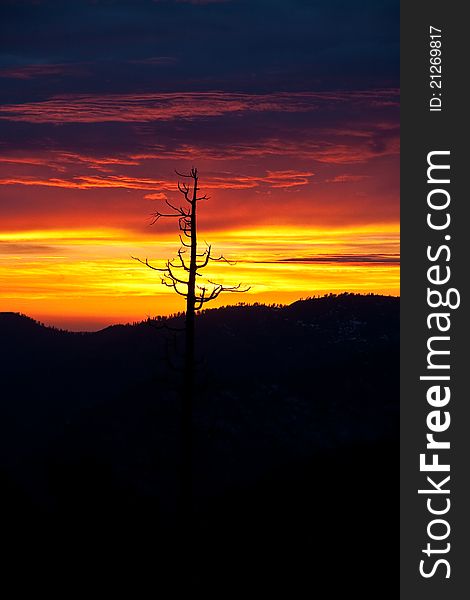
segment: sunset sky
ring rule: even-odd
[[[243,301],[290,302],[306,296],[345,291],[399,295],[399,5],[397,1],[299,0],[90,0],[62,1],[4,0],[0,9],[0,311],[20,311],[47,323],[74,329],[97,329],[111,323],[142,320],[148,316],[184,310],[183,299],[161,285],[158,275],[132,260],[131,256],[148,257],[158,267],[178,249],[177,225],[172,219],[152,225],[150,214],[164,207],[164,199],[179,202],[175,169],[199,168],[201,189],[211,197],[199,205],[199,236],[238,264],[216,264],[211,277],[228,285],[241,282],[252,286],[249,293],[221,295],[214,306]]]

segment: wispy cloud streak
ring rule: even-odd
[[[0,178],[0,185],[15,185],[55,187],[73,189],[116,188],[142,190],[154,190],[175,191],[175,180],[130,177],[117,175],[108,176],[86,176],[72,177],[68,179],[55,177],[47,178],[22,177]],[[250,189],[265,184],[273,188],[286,188],[307,185],[314,172],[304,171],[287,170],[285,171],[269,171],[263,176],[254,176],[244,175],[236,176],[228,173],[220,176],[215,175],[206,179],[204,185],[205,189],[230,189],[235,190]]]
[[[232,113],[261,112],[275,112],[293,113],[314,111],[324,104],[351,103],[372,106],[398,105],[398,91],[394,89],[339,92],[306,92],[255,94],[224,92],[219,91],[209,92],[154,93],[150,94],[70,95],[57,96],[43,101],[7,104],[0,107],[0,119],[23,122],[40,123],[75,123],[167,121],[177,119],[190,120],[220,116]]]

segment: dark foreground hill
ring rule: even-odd
[[[368,598],[377,598],[376,581],[397,579],[398,505],[397,501],[399,364],[398,360],[399,300],[393,297],[345,295],[299,301],[287,307],[241,305],[206,311],[196,320],[199,344],[198,392],[194,415],[194,508],[191,545],[181,538],[175,506],[178,486],[179,396],[182,335],[161,326],[181,327],[182,317],[109,328],[95,333],[79,334],[47,328],[26,317],[11,313],[0,313],[2,400],[0,410],[0,474],[8,543],[23,550],[23,564],[42,565],[40,558],[58,565],[62,573],[80,564],[88,574],[94,568],[102,573],[109,561],[117,575],[135,571],[160,581],[176,572],[175,587],[184,571],[194,584],[225,597],[226,586],[260,584],[266,592],[285,584],[292,592],[304,584],[330,586],[332,599],[346,588]],[[45,540],[51,543],[51,555],[40,551]],[[396,589],[381,593],[379,597],[396,597]]]

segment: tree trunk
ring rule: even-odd
[[[198,190],[197,186],[198,178],[194,177],[193,198],[191,204],[191,220],[190,239],[191,243],[190,254],[190,263],[186,312],[185,335],[185,357],[182,408],[182,493],[182,507],[185,519],[191,520],[192,500],[192,415],[195,381],[195,314],[196,292],[197,250],[197,232],[196,209],[197,203],[196,199]]]

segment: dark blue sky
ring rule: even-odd
[[[398,86],[399,26],[399,4],[397,0],[378,1],[239,0],[214,1],[154,0],[10,1],[2,1],[0,12],[0,68],[1,72],[29,67],[31,75],[46,66],[55,65],[57,69],[38,83],[33,77],[2,85],[1,99],[8,102],[24,100],[24,94],[36,99],[55,92],[107,92],[226,89],[251,91],[288,90],[357,89]]]

